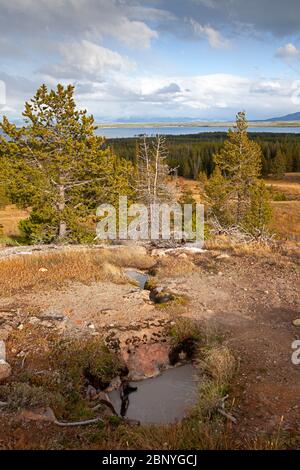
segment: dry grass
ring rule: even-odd
[[[235,241],[228,236],[224,235],[220,235],[205,241],[204,248],[208,250],[227,251],[232,254],[239,255],[255,255],[259,257],[269,256],[273,251],[272,246],[259,242],[243,243]]]
[[[95,250],[77,250],[66,252],[38,254],[16,257],[2,260],[0,263],[0,295],[4,296],[19,292],[30,290],[35,291],[54,289],[60,288],[67,283],[73,281],[85,283],[104,281],[110,281],[118,283],[126,282],[121,269],[123,267],[130,267],[140,269],[147,269],[152,266],[154,262],[152,258],[136,249],[124,248],[112,250],[103,249]]]
[[[274,192],[278,192],[282,193],[286,196],[287,200],[300,200],[300,173],[286,173],[284,177],[280,180],[274,179],[269,178],[265,180],[267,186],[273,189]]]
[[[20,235],[19,228],[18,226],[20,221],[27,218],[29,215],[29,210],[22,210],[13,205],[7,205],[4,209],[0,210],[0,224],[3,228],[2,230],[4,235],[9,237],[12,236],[16,236]]]
[[[155,273],[158,278],[160,277],[164,278],[181,277],[189,274],[195,272],[196,268],[194,264],[190,259],[186,258],[181,258],[178,256],[171,255],[161,258],[160,260]]]
[[[300,241],[300,201],[279,201],[277,202],[273,202],[272,204],[274,208],[274,216],[273,229],[278,233],[281,238],[296,241]]]

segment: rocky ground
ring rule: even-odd
[[[300,435],[300,365],[293,365],[291,360],[293,340],[300,339],[300,330],[295,320],[300,318],[300,292],[299,259],[275,253],[242,252],[231,250],[211,250],[200,253],[182,250],[167,252],[156,250],[152,253],[154,262],[150,272],[150,280],[153,284],[173,293],[174,301],[159,305],[149,300],[149,290],[143,290],[129,282],[117,284],[109,281],[86,283],[73,281],[55,290],[17,292],[10,296],[2,297],[0,303],[0,338],[7,343],[7,360],[13,367],[24,368],[32,350],[40,348],[36,333],[41,337],[53,334],[64,337],[102,336],[111,349],[121,350],[133,379],[156,375],[168,361],[169,341],[166,328],[179,317],[187,317],[196,321],[200,326],[221,336],[236,357],[238,368],[229,396],[232,412],[238,421],[233,430],[237,440],[246,440],[264,433],[288,432],[295,436]],[[22,440],[28,442],[28,426],[33,430],[31,421],[3,413],[0,419],[0,443],[2,447],[20,447]],[[12,431],[18,435],[18,444],[8,443],[8,422]],[[0,364],[3,381],[10,371]],[[0,254],[3,258],[21,254],[7,251]],[[33,442],[37,432],[33,431]]]

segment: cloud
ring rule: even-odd
[[[300,51],[294,44],[290,43],[289,43],[279,48],[277,51],[275,55],[277,57],[285,60],[289,60],[293,59],[300,58]]]
[[[54,38],[89,37],[98,39],[106,35],[114,38],[131,47],[138,48],[146,48],[150,46],[152,40],[158,37],[158,33],[143,21],[136,18],[136,7],[125,1],[121,2],[117,0],[51,0],[51,3],[47,0],[9,0],[0,0],[0,36],[12,39],[12,43],[18,42],[19,47],[23,48],[26,41],[33,36],[38,37],[38,41],[30,41],[33,48],[43,47],[44,43],[48,43]],[[152,9],[152,17],[156,10]],[[156,14],[159,15],[159,9]],[[141,10],[139,16],[141,17]]]
[[[204,37],[206,37],[211,47],[216,48],[225,48],[229,46],[229,41],[222,37],[221,33],[209,25],[203,26],[199,23],[193,19],[191,17],[190,22],[194,32],[197,36]]]
[[[181,89],[177,83],[171,83],[168,85],[163,87],[156,91],[157,94],[172,94],[181,92]]]
[[[264,81],[260,81],[256,82],[251,86],[250,90],[252,93],[265,94],[273,95],[276,94],[280,94],[282,91],[282,87],[280,82],[275,80],[268,80]]]
[[[135,64],[127,58],[122,56],[118,53],[86,40],[80,42],[64,43],[57,46],[61,56],[60,62],[40,69],[40,72],[55,78],[59,79],[63,78],[68,79],[78,79],[83,80],[89,78],[93,80],[105,80],[111,73],[118,72],[128,72],[134,69]]]
[[[99,116],[99,108],[105,117],[110,115],[112,119],[127,116],[142,116],[148,117],[159,116],[178,116],[178,118],[188,116],[198,119],[215,118],[222,115],[226,118],[233,117],[238,110],[245,109],[252,113],[264,115],[277,112],[281,109],[290,110],[292,105],[290,98],[292,84],[288,82],[272,80],[252,80],[242,76],[218,73],[206,75],[163,77],[155,76],[131,78],[120,83],[116,80],[94,85],[87,89],[87,94],[83,91],[79,98],[81,102],[86,104],[94,114]],[[259,101],[258,107],[257,93],[264,93],[264,99]]]

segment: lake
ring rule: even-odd
[[[108,139],[119,138],[124,138],[135,137],[142,134],[150,135],[154,135],[158,133],[166,135],[181,135],[214,132],[228,132],[228,127],[217,127],[179,126],[173,126],[165,127],[128,127],[114,128],[104,127],[97,130],[97,135],[102,135]],[[249,127],[249,132],[293,133],[300,133],[300,127]]]

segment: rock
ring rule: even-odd
[[[230,255],[226,254],[228,253],[224,253],[216,257],[217,260],[225,260],[230,259]]]
[[[93,330],[95,330],[95,325],[92,323],[90,323],[86,326],[89,326],[87,327]]]
[[[20,331],[24,329],[24,325],[21,323],[17,326],[18,330],[20,330]]]
[[[67,318],[63,315],[58,313],[57,314],[53,313],[54,314],[49,314],[41,315],[39,318],[39,320],[44,320],[48,321],[48,320],[52,321],[56,321],[61,322],[59,321],[63,321]]]
[[[293,320],[293,323],[292,321],[293,326],[298,327],[300,327],[300,318],[298,319]]]
[[[11,374],[11,367],[4,359],[0,359],[0,382],[8,378]]]
[[[86,392],[86,399],[89,400],[95,400],[97,397],[97,392],[96,388],[91,385],[88,385]]]
[[[39,323],[40,319],[39,321],[39,318],[35,317],[30,317],[29,322],[29,324],[33,325]]]
[[[2,340],[0,340],[0,359],[6,360],[6,351],[5,342]]]
[[[114,390],[118,390],[120,388],[121,384],[121,378],[118,376],[111,381],[109,386],[106,390],[106,392],[110,392]]]
[[[45,407],[47,408],[40,408],[23,410],[20,414],[20,417],[27,420],[37,421],[52,422],[56,421],[56,418],[53,411],[50,407]]]
[[[133,381],[154,377],[160,374],[161,370],[168,366],[169,362],[169,347],[167,343],[155,343],[153,344],[142,344],[130,353],[123,351],[123,357],[129,370],[129,379]]]
[[[43,267],[41,267],[40,269],[39,267],[39,272],[43,272],[42,273],[48,272],[48,269]]]
[[[174,298],[173,294],[167,291],[162,287],[156,287],[150,291],[149,297],[151,301],[152,301],[155,303],[160,304],[168,302],[174,299]]]

